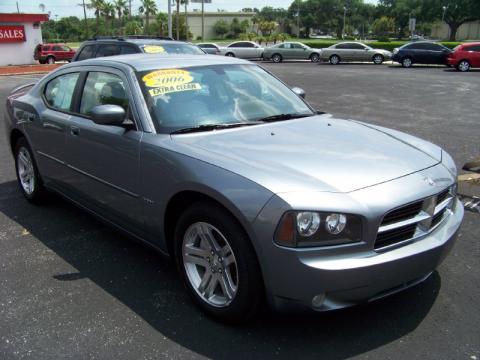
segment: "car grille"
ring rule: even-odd
[[[452,207],[454,198],[449,187],[441,192],[433,196],[403,206],[386,213],[378,230],[374,248],[376,250],[384,250],[404,244],[422,236],[430,232],[442,222],[448,215],[447,209]]]

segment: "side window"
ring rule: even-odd
[[[292,44],[292,48],[297,49],[303,49],[304,47],[302,45],[298,44]]]
[[[426,49],[428,50],[439,51],[443,51],[444,49],[443,47],[437,44],[424,44],[426,45]]]
[[[50,51],[50,46],[44,46],[42,49],[42,51]]]
[[[134,54],[139,52],[138,50],[131,46],[123,46],[122,45],[120,54],[124,55],[125,54]]]
[[[342,43],[344,44],[338,44],[336,47],[336,49],[351,49],[351,44],[347,43]]]
[[[61,75],[48,82],[44,90],[44,95],[46,100],[49,105],[57,109],[62,110],[70,110],[72,102],[72,98],[79,75],[79,73],[71,73],[69,74]]]
[[[62,47],[60,46],[54,46],[53,49],[53,51],[62,51]]]
[[[82,60],[92,58],[94,54],[94,46],[92,45],[86,45],[81,51],[77,59],[78,60]]]
[[[243,42],[242,44],[241,42],[241,47],[250,48],[254,48],[255,46],[254,44],[247,42]]]
[[[284,44],[283,48],[287,49],[291,49],[292,48],[292,44],[288,43]]]
[[[464,47],[463,51],[469,51],[480,52],[480,45],[471,45],[473,46]]]
[[[111,44],[113,45],[106,45],[100,46],[99,50],[97,52],[96,57],[112,56],[121,54],[120,53],[120,46]]]
[[[361,44],[352,43],[350,48],[353,49],[363,50],[366,48]]]
[[[241,45],[241,43],[235,43],[231,44],[227,47],[232,48],[240,47]]]
[[[127,115],[126,124],[133,124],[132,120],[127,120],[129,117],[129,103],[125,85],[122,79],[116,75],[102,72],[90,72],[87,77],[81,98],[80,109],[80,113],[88,116],[93,107],[100,105],[118,105],[124,108]]]

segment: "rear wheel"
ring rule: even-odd
[[[228,54],[227,52],[225,56],[231,57],[235,57],[235,54],[231,52],[228,52]]]
[[[182,214],[176,227],[175,236],[175,256],[179,272],[189,293],[195,302],[203,311],[219,320],[229,322],[243,322],[249,320],[258,310],[263,301],[263,286],[260,268],[250,241],[241,227],[231,215],[219,206],[209,202],[200,202],[192,205]]]
[[[457,68],[460,71],[465,72],[469,71],[470,67],[470,65],[469,61],[465,60],[463,60],[458,63]]]
[[[333,55],[331,56],[330,56],[329,60],[330,64],[335,65],[339,64],[340,62],[340,57],[337,55]]]
[[[48,64],[54,64],[55,62],[55,58],[52,56],[48,56],[46,60]]]
[[[377,54],[373,56],[373,60],[374,64],[379,65],[383,63],[384,59],[384,58],[381,54]]]
[[[17,177],[19,187],[22,193],[27,200],[33,203],[40,203],[45,199],[46,191],[43,185],[30,147],[26,139],[22,137],[16,143],[14,152]]]
[[[319,62],[320,58],[319,54],[314,53],[314,55],[313,53],[310,57],[311,62],[315,62],[313,63]]]
[[[410,68],[413,64],[412,59],[408,57],[405,57],[402,61],[402,66],[405,68]]]
[[[281,55],[279,54],[273,54],[271,58],[274,63],[279,63],[283,61],[281,60],[283,60]]]

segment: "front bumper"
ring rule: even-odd
[[[362,302],[372,301],[399,291],[414,285],[426,279],[440,264],[449,252],[455,240],[462,221],[464,212],[462,204],[457,200],[456,209],[442,224],[431,233],[413,243],[384,253],[368,252],[351,255],[344,255],[322,256],[315,251],[292,249],[276,246],[278,250],[276,256],[278,257],[277,276],[282,280],[277,283],[270,297],[271,304],[278,310],[298,310],[310,308],[317,311],[325,311],[347,307]],[[316,304],[311,302],[316,297]]]

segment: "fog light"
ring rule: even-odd
[[[302,236],[310,236],[314,234],[318,229],[320,225],[320,215],[315,212],[299,212],[296,217],[297,221],[297,225],[298,233]]]
[[[323,303],[324,302],[326,297],[325,294],[319,294],[315,296],[314,296],[312,300],[312,307],[315,308],[320,308]]]
[[[335,235],[340,233],[345,229],[347,222],[347,217],[343,214],[331,214],[327,216],[326,221],[325,227],[328,232]]]

